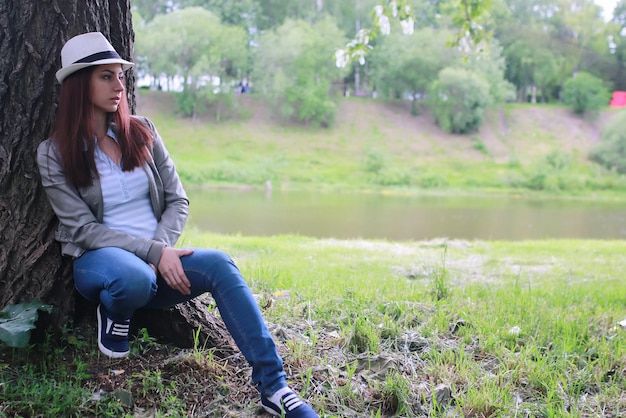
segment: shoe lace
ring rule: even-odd
[[[298,396],[293,392],[288,392],[282,396],[281,401],[286,411],[289,412],[297,408],[301,405],[302,405],[302,402]]]
[[[125,322],[116,322],[107,317],[107,322],[106,333],[109,334],[120,337],[128,337],[130,325],[129,321]]]

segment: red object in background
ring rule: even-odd
[[[611,107],[625,107],[626,105],[626,91],[614,91],[613,94],[610,104]]]

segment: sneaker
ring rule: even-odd
[[[261,398],[261,402],[264,409],[272,415],[288,418],[319,418],[319,415],[307,404],[301,400],[295,392],[288,388],[284,388],[284,393],[280,396],[279,403],[281,404],[277,404],[271,401],[266,397],[262,395]]]
[[[120,358],[129,355],[129,342],[128,337],[130,325],[130,320],[116,322],[111,319],[103,312],[102,305],[99,305],[97,309],[98,335],[98,346],[101,352],[107,356],[113,358]]]

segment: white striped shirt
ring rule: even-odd
[[[129,172],[125,172],[96,146],[95,158],[96,166],[100,177],[103,199],[104,224],[111,228],[131,235],[138,238],[153,238],[157,227],[157,221],[152,208],[149,193],[149,185],[147,175],[141,166]],[[114,133],[109,129],[108,135],[115,139]]]

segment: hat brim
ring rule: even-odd
[[[75,72],[88,67],[109,64],[121,64],[124,71],[125,71],[134,66],[134,63],[121,59],[115,58],[111,58],[87,63],[75,63],[61,69],[56,72],[56,77],[60,84],[65,78]]]

